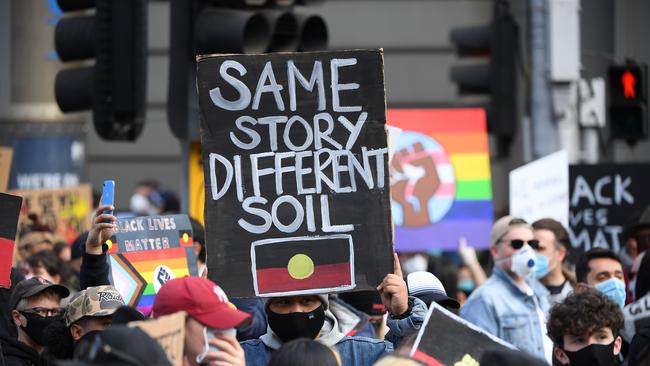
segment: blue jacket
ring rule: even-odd
[[[343,366],[372,366],[382,355],[393,351],[395,345],[388,341],[356,336],[350,337],[341,333],[338,326],[338,321],[330,311],[326,309],[326,322],[330,322],[329,327],[326,323],[323,330],[330,329],[317,339],[327,345],[334,346],[339,353]],[[281,347],[281,342],[269,327],[267,334],[258,339],[245,341],[241,343],[246,359],[246,364],[251,366],[268,364],[273,351]],[[402,319],[395,319],[389,316],[386,324],[391,330],[393,340],[398,341],[403,337],[418,330],[426,317],[428,310],[426,304],[420,300],[413,297],[414,304],[409,317]]]
[[[374,339],[363,337],[349,337],[347,336],[334,345],[339,353],[343,366],[369,366],[374,364],[376,360],[386,353],[393,351],[393,345],[387,341]],[[260,339],[244,341],[241,345],[245,352],[246,361],[246,365],[254,366],[261,365],[267,365],[271,357],[273,350],[264,344]]]
[[[482,328],[488,332],[512,344],[521,350],[538,357],[542,359],[546,359],[543,336],[546,332],[546,324],[540,323],[537,311],[537,303],[546,316],[549,308],[548,291],[542,284],[535,280],[526,281],[535,294],[530,296],[523,292],[507,274],[500,268],[494,267],[493,273],[486,283],[473,292],[461,309],[460,313],[461,317]]]

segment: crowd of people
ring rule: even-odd
[[[0,290],[0,365],[172,365],[164,347],[140,329],[127,323],[163,317],[183,311],[186,315],[182,365],[294,365],[353,366],[422,365],[409,355],[431,304],[436,303],[491,334],[515,346],[520,351],[500,354],[486,350],[478,365],[519,365],[523,363],[582,366],[601,365],[650,365],[650,256],[645,256],[650,240],[650,206],[625,229],[625,246],[619,254],[605,248],[591,248],[571,263],[569,256],[572,246],[566,229],[551,217],[531,223],[507,215],[495,221],[491,230],[489,251],[478,252],[462,239],[457,252],[396,253],[392,273],[387,273],[375,290],[335,294],[297,295],[267,298],[232,299],[215,283],[207,279],[205,239],[201,223],[191,222],[200,276],[170,279],[157,291],[151,313],[146,316],[125,303],[123,295],[111,284],[106,242],[117,230],[117,217],[109,212],[116,208],[101,204],[93,214],[91,231],[81,234],[73,243],[62,243],[32,215],[32,224],[21,227],[11,274],[11,288]],[[133,215],[155,215],[179,212],[178,200],[154,182],[141,182],[130,201]],[[454,337],[444,329],[439,329],[440,337]]]

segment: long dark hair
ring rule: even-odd
[[[301,338],[286,343],[278,350],[273,354],[267,366],[301,366],[305,365],[324,366],[341,366],[339,361],[334,353],[335,351],[328,347],[317,341],[305,338]]]

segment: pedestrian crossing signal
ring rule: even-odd
[[[647,65],[629,62],[624,65],[614,65],[610,66],[608,71],[609,81],[609,118],[611,129],[611,137],[614,139],[623,139],[633,144],[640,139],[644,139],[648,137],[648,96],[647,73]]]

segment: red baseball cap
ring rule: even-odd
[[[251,316],[247,313],[239,310],[230,302],[222,289],[210,280],[198,277],[185,277],[171,280],[165,283],[158,292],[153,303],[152,316],[158,317],[183,311],[196,320],[208,327],[218,329],[227,329],[244,325],[250,321]]]

